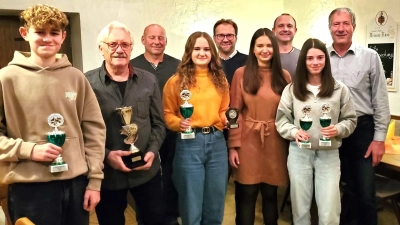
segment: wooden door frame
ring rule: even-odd
[[[77,12],[65,12],[65,13],[69,18],[69,22],[70,30],[71,34],[66,34],[71,36],[71,47],[73,66],[83,71],[83,64],[82,49],[81,28],[80,14]],[[0,15],[10,16],[19,16],[22,11],[23,10],[16,10],[0,9]]]

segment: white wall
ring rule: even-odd
[[[86,71],[100,66],[102,59],[96,47],[96,38],[101,29],[111,21],[116,20],[126,24],[130,28],[133,33],[135,41],[134,49],[132,55],[134,57],[144,52],[144,48],[140,41],[143,30],[148,24],[154,23],[158,23],[165,27],[167,33],[168,43],[166,51],[169,54],[180,59],[183,54],[184,46],[188,36],[195,31],[205,31],[212,35],[213,26],[216,21],[222,18],[232,18],[239,25],[239,32],[237,48],[243,52],[248,52],[250,38],[256,29],[262,27],[271,27],[274,19],[282,10],[282,0],[260,0],[256,1],[228,0],[209,1],[199,0],[84,0],[0,0],[0,9],[22,10],[32,5],[40,3],[52,5],[60,9],[65,12],[76,12],[80,13],[82,37],[83,66],[83,70]]]
[[[374,0],[244,0],[130,0],[4,0],[0,0],[0,9],[13,10],[22,10],[32,5],[40,3],[52,5],[66,12],[75,12],[80,14],[82,41],[82,67],[85,72],[101,65],[102,59],[96,47],[96,39],[99,32],[107,23],[117,20],[128,25],[134,34],[135,44],[132,57],[142,54],[144,50],[140,40],[144,27],[151,23],[158,23],[164,26],[167,32],[168,43],[166,53],[178,58],[182,57],[184,45],[188,36],[195,31],[205,31],[212,35],[212,27],[219,18],[231,18],[239,25],[239,31],[237,49],[242,52],[248,53],[250,39],[255,30],[262,27],[272,28],[274,19],[283,12],[292,14],[297,21],[298,31],[294,41],[296,47],[301,48],[304,41],[310,37],[315,37],[321,39],[329,45],[331,40],[328,28],[328,16],[332,9],[339,7],[349,7],[356,13],[357,21],[357,26],[354,38],[355,42],[365,45],[365,27],[375,16],[378,11],[384,10],[397,21],[400,22],[400,15],[399,0],[382,0],[378,3]],[[389,94],[392,114],[400,115],[400,104],[393,104],[400,99],[400,75],[395,85],[399,91]]]

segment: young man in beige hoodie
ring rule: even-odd
[[[104,155],[105,127],[97,100],[88,82],[82,72],[72,66],[65,54],[57,54],[66,36],[65,27],[69,24],[66,15],[57,9],[47,5],[35,5],[22,12],[20,17],[24,24],[19,30],[22,37],[30,44],[31,52],[15,52],[14,59],[4,68],[0,70],[0,183],[9,184],[8,193],[9,212],[13,225],[18,218],[27,217],[37,225],[60,224],[89,225],[89,214],[100,200],[100,187],[103,176],[102,172]],[[48,140],[50,133],[53,129],[61,131],[66,136],[65,143],[51,144]],[[68,166],[62,167],[63,171],[56,173],[51,165],[57,158],[62,153],[62,159]]]

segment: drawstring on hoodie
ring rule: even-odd
[[[39,73],[49,68],[49,66],[47,66],[43,68],[35,72],[38,73]]]

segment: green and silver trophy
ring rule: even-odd
[[[49,125],[55,129],[51,132],[47,132],[47,138],[48,142],[49,142],[60,147],[64,144],[66,137],[66,136],[64,131],[59,131],[58,128],[59,127],[64,124],[64,120],[63,116],[57,113],[54,113],[49,116],[47,120]],[[59,154],[55,160],[54,160],[50,166],[50,172],[53,173],[61,172],[69,170],[68,169],[68,164],[65,163],[62,158],[61,154]]]
[[[191,97],[191,92],[188,90],[182,90],[180,94],[181,99],[185,101],[180,107],[180,112],[184,119],[187,119],[191,117],[194,111],[194,107],[192,104],[188,103],[188,101]],[[195,138],[195,134],[189,125],[189,127],[183,132],[181,132],[181,139],[191,139]]]
[[[320,117],[320,123],[321,127],[326,127],[330,126],[331,122],[331,117],[327,116],[327,115],[331,110],[331,108],[329,104],[327,103],[323,103],[321,106],[321,110],[324,116]],[[319,146],[331,146],[331,139],[330,139],[326,137],[322,136],[319,141]]]
[[[226,111],[226,116],[228,120],[228,128],[232,129],[237,128],[239,128],[239,123],[238,125],[237,121],[239,114],[239,109],[231,107]]]
[[[127,157],[123,157],[123,161],[126,166],[127,167],[131,169],[141,166],[146,164],[144,160],[144,156],[143,152],[138,149],[134,144],[137,141],[138,137],[138,128],[137,124],[133,123],[131,123],[132,113],[132,109],[131,105],[126,107],[119,108],[115,109],[120,116],[122,120],[123,125],[121,130],[121,134],[128,136],[124,139],[124,143],[130,145],[129,151],[131,152],[131,155]]]
[[[304,114],[303,118],[301,118],[299,122],[300,122],[300,127],[305,131],[309,130],[311,128],[312,124],[312,118],[309,117],[309,116],[311,112],[311,106],[309,105],[305,105],[302,110],[303,116]],[[299,145],[300,148],[306,148],[310,149],[311,147],[311,142],[308,140],[304,140],[306,141],[301,141]]]

